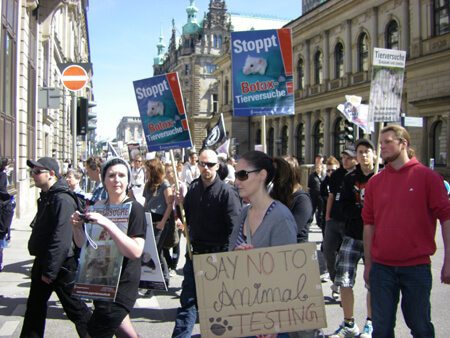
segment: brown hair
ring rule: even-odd
[[[157,190],[157,189],[165,179],[165,170],[163,165],[161,161],[160,160],[155,158],[156,159],[147,160],[144,165],[146,169],[149,174],[149,178],[145,184],[145,191],[148,192],[153,189]]]
[[[411,148],[410,147],[411,141],[410,143],[410,138],[409,134],[406,129],[400,126],[396,125],[388,125],[381,130],[380,134],[382,134],[390,131],[394,132],[395,136],[396,139],[402,142],[402,141],[406,140],[407,144],[407,148],[408,158],[410,159],[414,157],[415,155],[415,151]]]
[[[101,170],[103,164],[103,160],[100,156],[92,155],[86,161],[86,166],[90,168],[92,170],[100,169]]]
[[[301,183],[301,179],[300,168],[298,162],[294,157],[288,156],[284,156],[282,157],[276,157],[274,161],[276,165],[277,173],[274,179],[273,184],[273,188],[271,192],[270,191],[270,196],[275,199],[280,201],[287,206],[290,207],[293,200],[293,193],[298,190],[302,189]]]
[[[331,156],[327,159],[326,164],[327,165],[335,165],[339,166],[340,165],[338,160],[333,156]]]

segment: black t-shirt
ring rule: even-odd
[[[125,307],[129,312],[133,307],[138,294],[138,288],[140,280],[141,270],[141,259],[133,260],[124,257],[122,267],[121,275],[115,302]],[[127,199],[126,203],[132,202],[132,208],[131,208],[127,233],[128,237],[141,238],[145,239],[146,231],[145,213],[141,204],[131,199]]]
[[[340,192],[344,177],[348,172],[347,170],[340,166],[330,177],[329,184],[329,192],[334,195],[334,200],[331,208],[330,215],[331,218],[337,221],[344,221],[345,217],[343,216],[340,208],[339,207]]]

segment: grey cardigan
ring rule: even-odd
[[[278,201],[273,210],[269,214],[265,216],[262,222],[252,236],[252,245],[256,248],[270,247],[297,243],[297,226],[294,218],[290,210],[285,205]],[[233,251],[235,248],[240,228],[246,217],[250,208],[249,206],[242,210],[237,222],[234,226],[229,242],[229,251]]]

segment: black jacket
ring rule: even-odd
[[[66,258],[74,256],[73,235],[73,229],[70,218],[76,209],[76,202],[70,194],[69,188],[67,184],[64,180],[60,179],[46,192],[41,191],[38,201],[38,210],[35,218],[32,224],[33,229],[28,244],[28,248],[30,255],[34,255],[43,267],[43,275],[48,278],[55,280],[62,265]]]
[[[373,171],[366,176],[362,171],[358,163],[355,170],[347,174],[344,178],[341,190],[340,206],[345,219],[345,224],[344,235],[359,240],[363,240],[363,221],[361,214],[364,202],[365,186],[374,173]]]
[[[313,219],[313,212],[312,203],[310,195],[303,190],[299,190],[293,193],[293,200],[290,206],[290,209],[293,215],[297,225],[297,242],[300,243],[308,242],[309,229]]]
[[[231,185],[224,183],[217,175],[212,184],[205,188],[202,181],[201,177],[195,180],[190,184],[189,189],[185,197],[184,204],[191,242],[194,248],[199,247],[205,248],[212,247],[227,247],[230,234],[236,222],[241,210],[241,203],[237,192]]]

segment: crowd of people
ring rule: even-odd
[[[413,155],[407,131],[403,127],[387,126],[380,132],[381,155],[377,153],[371,140],[364,137],[342,151],[342,163],[333,157],[318,156],[306,190],[302,187],[299,162],[292,156],[271,157],[261,151],[250,151],[242,155],[237,163],[209,149],[190,154],[188,163],[164,163],[159,159],[144,160],[141,156],[134,158],[131,166],[122,158],[103,159],[93,155],[86,160],[85,168],[67,168],[63,178],[57,161],[48,157],[27,161],[35,186],[41,190],[28,248],[35,258],[31,274],[31,284],[21,337],[43,337],[48,298],[55,291],[69,319],[73,322],[80,337],[138,337],[129,316],[138,296],[141,262],[146,233],[145,212],[150,213],[156,245],[166,285],[170,285],[170,277],[176,273],[178,260],[184,249],[179,245],[183,227],[187,226],[191,248],[186,251],[182,289],[172,337],[190,337],[198,316],[193,262],[189,250],[193,255],[260,248],[306,242],[314,217],[323,234],[322,250],[333,293],[341,298],[343,322],[329,337],[393,337],[398,303],[402,296],[402,308],[406,323],[415,337],[435,337],[430,315],[431,268],[430,257],[436,250],[435,237],[437,218],[441,223],[445,249],[445,257],[441,274],[441,283],[450,284],[450,202],[441,176],[419,163]],[[124,258],[115,302],[95,300],[92,308],[71,295],[81,248],[86,239],[84,225],[87,221],[98,225],[106,231]],[[76,195],[81,195],[91,204],[100,205],[132,204],[126,233],[122,232],[115,223],[98,213],[80,211]],[[361,331],[354,319],[354,300],[353,288],[356,282],[358,262],[363,258],[365,263],[364,280],[367,291],[367,318]],[[80,186],[84,174],[96,185],[88,194]],[[0,176],[0,195],[3,200],[9,200],[3,178],[3,161]],[[377,155],[384,161],[384,169],[375,175],[375,159]],[[180,205],[184,207],[186,222],[182,222]],[[8,228],[2,227],[1,238],[8,236]],[[278,337],[288,337],[289,333],[278,333]]]

